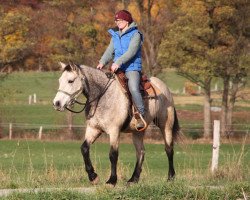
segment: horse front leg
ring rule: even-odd
[[[110,184],[114,186],[116,185],[117,181],[117,164],[118,158],[119,152],[118,154],[119,142],[119,132],[115,131],[116,132],[110,133],[110,148],[109,157],[111,164],[111,173],[110,177],[106,183],[106,184]]]
[[[88,127],[86,128],[85,139],[82,145],[81,146],[81,151],[83,158],[85,166],[85,169],[88,175],[88,177],[91,183],[93,184],[97,184],[98,182],[98,175],[96,174],[90,158],[90,145],[93,144],[96,139],[100,136],[101,132],[100,130],[94,129],[90,127]]]
[[[145,150],[144,144],[143,142],[144,132],[133,132],[133,141],[136,151],[136,157],[137,159],[134,171],[131,178],[128,181],[129,185],[131,183],[137,183],[139,180],[142,169],[142,165],[144,160]]]

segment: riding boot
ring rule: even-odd
[[[144,115],[142,115],[138,113],[136,115],[135,113],[136,124],[137,125],[135,125],[137,130],[139,130],[139,131],[143,129],[144,130],[145,129],[147,125],[145,121]]]
[[[136,120],[136,129],[139,130],[143,128],[144,128],[145,124],[144,126],[144,123],[141,118],[137,119]]]

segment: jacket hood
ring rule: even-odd
[[[119,34],[122,35],[132,30],[133,29],[137,28],[138,27],[136,23],[137,22],[132,22],[129,26],[127,30],[123,33],[121,33],[121,30],[120,32],[118,27],[117,27],[109,29],[109,33],[111,30],[115,32],[119,32]]]

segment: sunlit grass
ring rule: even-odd
[[[90,186],[83,164],[79,142],[47,142],[18,140],[10,141],[0,141],[0,153],[1,157],[0,170],[0,177],[1,181],[0,188],[46,187],[59,187],[72,186],[70,187]],[[249,166],[250,162],[249,153],[249,145],[245,145],[243,150],[241,145],[233,145],[225,144],[221,145],[219,168],[217,172],[213,177],[210,172],[211,158],[212,149],[210,145],[192,144],[194,145],[177,145],[175,151],[175,166],[177,174],[176,179],[188,181],[193,185],[200,184],[204,184],[215,180],[219,183],[223,182],[238,181],[240,182],[249,181]],[[167,180],[168,163],[166,155],[164,151],[164,146],[160,144],[146,144],[146,155],[140,182],[147,183]],[[110,162],[108,157],[109,145],[105,143],[97,143],[92,146],[91,151],[92,162],[100,178],[100,184],[104,185],[110,174]],[[132,144],[121,144],[118,165],[118,171],[119,185],[124,185],[132,174],[135,163],[135,153]]]

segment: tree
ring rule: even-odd
[[[243,0],[231,1],[205,1],[191,1],[183,1],[177,6],[179,11],[177,19],[167,28],[167,33],[165,39],[162,43],[159,58],[161,62],[176,68],[181,75],[198,84],[204,89],[205,96],[204,115],[204,136],[208,138],[210,129],[207,125],[210,121],[210,84],[213,77],[218,77],[222,78],[224,87],[222,95],[222,105],[221,120],[222,134],[225,135],[227,123],[228,113],[228,106],[230,90],[231,88],[231,109],[232,109],[238,89],[238,85],[243,83],[247,75],[249,59],[249,53],[245,50],[249,42],[246,36],[247,25],[249,21],[249,3]],[[230,88],[229,84],[232,80],[234,87]]]
[[[8,69],[9,70],[13,70],[20,69],[22,64],[24,60],[30,52],[31,46],[32,48],[32,43],[29,39],[28,34],[29,28],[28,24],[30,20],[26,15],[16,10],[11,10],[6,13],[2,10],[0,10],[0,16],[1,14],[0,22],[1,26],[0,27],[0,65],[1,71]],[[16,67],[16,69],[13,68]]]
[[[211,83],[213,76],[213,72],[216,66],[213,60],[211,53],[216,46],[216,43],[214,35],[216,34],[212,29],[210,21],[211,19],[207,5],[201,1],[196,1],[190,0],[188,1],[184,1],[180,4],[176,4],[173,8],[178,10],[174,13],[177,17],[172,24],[168,25],[166,29],[166,33],[164,39],[161,44],[158,58],[161,64],[170,67],[176,68],[178,73],[193,82],[199,85],[204,91],[204,137],[211,137],[211,116],[210,112],[211,98]]]
[[[214,61],[216,64],[216,68],[214,76],[222,78],[223,82],[222,102],[221,123],[221,133],[223,136],[227,136],[227,134],[231,129],[232,115],[234,104],[236,100],[237,94],[240,88],[239,85],[243,86],[249,70],[249,53],[246,49],[249,42],[249,36],[247,36],[247,31],[248,25],[250,18],[250,3],[246,1],[242,0],[226,1],[223,0],[210,3],[210,7],[213,12],[211,12],[211,20],[212,26],[216,33],[216,37],[217,43],[219,48],[214,49],[212,53],[213,55]],[[232,87],[230,87],[230,82],[232,83]]]

